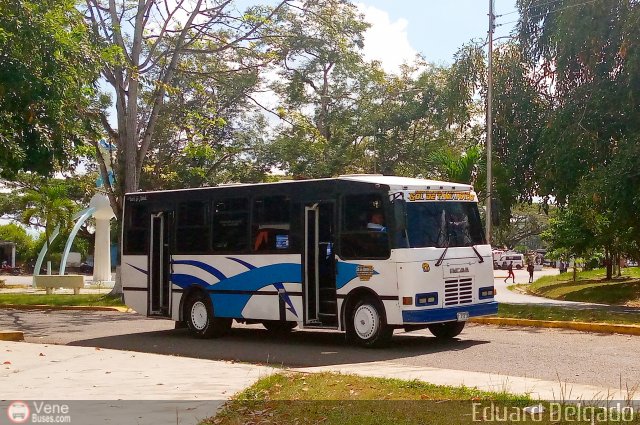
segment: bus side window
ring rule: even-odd
[[[249,228],[248,200],[243,198],[232,198],[228,199],[215,200],[212,221],[212,228],[213,240],[212,247],[213,251],[222,252],[243,252],[247,250],[248,246],[248,226]]]
[[[207,252],[209,247],[209,227],[207,219],[207,203],[203,201],[191,201],[178,204],[176,226],[176,253],[198,253]]]
[[[388,230],[382,197],[378,194],[348,195],[343,197],[342,220],[342,230],[340,240],[340,255],[344,258],[388,258],[390,254]]]
[[[254,200],[253,209],[252,234],[252,247],[254,251],[285,251],[290,249],[290,221],[291,213],[290,204],[290,199],[284,196],[274,196],[270,197],[258,198]]]
[[[148,231],[150,220],[148,209],[145,204],[139,204],[127,203],[127,216],[125,220],[126,231],[124,233],[124,254],[129,255],[134,255],[139,254],[146,255],[146,251],[148,236]]]

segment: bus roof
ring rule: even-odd
[[[413,189],[432,190],[461,191],[469,191],[473,190],[472,186],[465,184],[425,179],[395,176],[387,176],[376,174],[349,174],[333,178],[298,180],[285,180],[277,182],[251,183],[223,184],[216,186],[196,188],[179,189],[148,192],[141,192],[127,193],[127,195],[132,195],[159,192],[171,192],[191,190],[203,190],[216,188],[233,187],[244,187],[264,185],[287,184],[301,184],[322,181],[348,181],[375,184],[386,185],[392,190],[409,190]]]
[[[365,182],[365,183],[382,184],[390,186],[391,188],[400,190],[405,188],[410,189],[423,189],[427,188],[433,190],[453,190],[468,191],[473,189],[470,185],[464,184],[440,181],[417,178],[378,175],[372,174],[354,174],[352,175],[342,175],[337,179]]]

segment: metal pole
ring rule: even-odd
[[[492,87],[493,83],[492,72],[493,41],[494,21],[494,0],[489,0],[489,22],[488,45],[488,65],[487,88],[487,100],[486,121],[487,131],[486,141],[487,159],[487,178],[486,219],[486,235],[487,243],[491,244],[492,224],[492,135]]]

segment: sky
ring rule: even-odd
[[[488,30],[488,22],[489,0],[360,0],[356,2],[368,21],[372,26],[366,34],[365,43],[365,56],[369,59],[380,59],[387,71],[392,71],[404,62],[409,61],[418,53],[423,55],[428,62],[442,65],[451,64],[455,53],[463,44],[473,39],[486,39]],[[506,36],[511,32],[517,18],[515,0],[494,0],[497,27],[494,37]]]

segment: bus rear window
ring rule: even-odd
[[[149,211],[145,204],[136,204],[128,203],[126,207],[126,212],[124,238],[124,244],[123,254],[128,255],[146,255],[146,252],[150,219]]]

